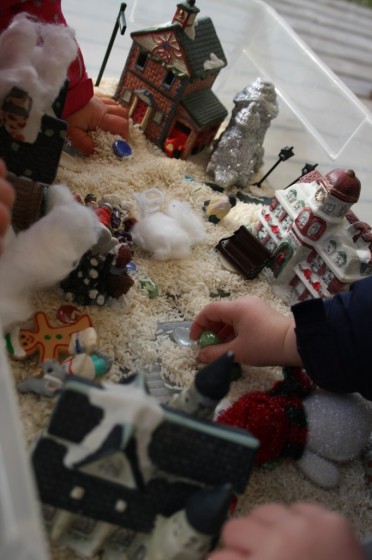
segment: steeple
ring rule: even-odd
[[[200,10],[195,5],[195,0],[187,0],[178,4],[177,3],[177,8],[172,20],[172,23],[178,23],[189,37],[192,39],[195,37],[195,30],[194,26],[196,17]]]

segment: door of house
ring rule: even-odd
[[[164,150],[167,155],[171,157],[179,158],[181,155],[184,148],[189,135],[191,131],[191,129],[182,123],[177,121],[174,126],[164,143]]]
[[[137,101],[136,105],[133,112],[131,116],[134,123],[138,124],[142,124],[144,118],[146,114],[149,105],[142,100],[138,98]]]

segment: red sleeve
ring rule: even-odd
[[[0,0],[0,32],[7,28],[14,16],[22,12],[26,12],[34,16],[47,23],[54,23],[67,25],[61,9],[61,0],[44,0],[41,2],[37,0]],[[71,64],[68,71],[69,88],[62,117],[65,118],[85,105],[93,95],[93,85],[92,81],[87,74],[82,54],[79,48],[77,57]]]
[[[94,94],[92,81],[88,76],[86,71],[83,57],[79,48],[77,57],[71,64],[68,71],[69,87],[62,115],[62,118],[65,118],[87,104],[89,100]]]

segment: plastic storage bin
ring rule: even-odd
[[[259,0],[197,0],[196,5],[200,10],[199,17],[210,16],[213,21],[228,60],[228,66],[222,70],[214,86],[214,91],[228,110],[232,109],[234,95],[259,77],[272,81],[276,87],[279,105],[279,116],[273,120],[265,138],[265,153],[263,173],[269,170],[277,159],[281,148],[287,145],[294,147],[295,156],[277,167],[269,178],[272,188],[283,188],[299,176],[305,163],[318,164],[319,172],[325,173],[335,167],[353,168],[362,183],[361,199],[352,209],[364,221],[369,221],[368,202],[372,204],[372,115],[337,77],[318,58],[271,7]],[[88,70],[92,76],[97,76],[120,4],[115,0],[110,0],[103,6],[93,6],[88,1],[79,3],[79,9],[89,12],[90,18],[77,13],[77,8],[73,6],[73,0],[65,0],[64,5],[65,14],[70,24],[75,27],[80,45],[84,54]],[[118,34],[103,77],[120,77],[131,42],[130,33],[136,30],[154,26],[170,21],[176,9],[177,0],[135,0],[126,7],[127,30],[124,36]],[[99,41],[92,41],[94,37],[99,37]]]
[[[200,17],[208,16],[212,18],[229,63],[216,80],[214,90],[223,104],[231,111],[235,94],[259,77],[272,81],[276,87],[279,104],[279,116],[273,120],[265,138],[265,155],[264,174],[277,161],[280,150],[286,145],[294,146],[295,156],[277,167],[269,177],[272,188],[283,188],[299,176],[305,163],[318,164],[318,169],[324,173],[335,167],[353,168],[362,182],[361,200],[352,208],[361,220],[369,222],[372,199],[372,115],[329,69],[316,56],[273,9],[260,0],[203,0],[198,2]],[[0,560],[43,560],[47,558],[41,528],[32,475],[24,448],[18,410],[7,360],[1,346],[0,354]],[[119,8],[119,2],[112,0],[105,2],[82,0],[77,7],[75,0],[64,0],[65,15],[71,26],[75,27],[79,43],[84,55],[88,71],[93,76],[97,76]],[[135,30],[158,25],[171,19],[176,8],[177,0],[136,0],[128,3],[126,14],[128,28],[124,36],[118,35],[103,77],[119,78],[131,43],[130,33]]]
[[[20,415],[16,401],[12,375],[10,371],[3,342],[0,346],[0,504],[0,560],[47,560],[47,554],[41,524],[41,516],[36,496],[34,481],[29,460],[24,443]]]

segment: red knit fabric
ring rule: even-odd
[[[256,464],[260,465],[284,457],[299,459],[303,453],[307,438],[307,428],[306,417],[301,396],[302,397],[309,393],[314,387],[306,374],[300,370],[285,370],[285,379],[275,384],[271,391],[259,391],[248,393],[236,401],[228,408],[220,413],[217,419],[218,422],[246,429],[260,441],[260,447],[256,456]]]

